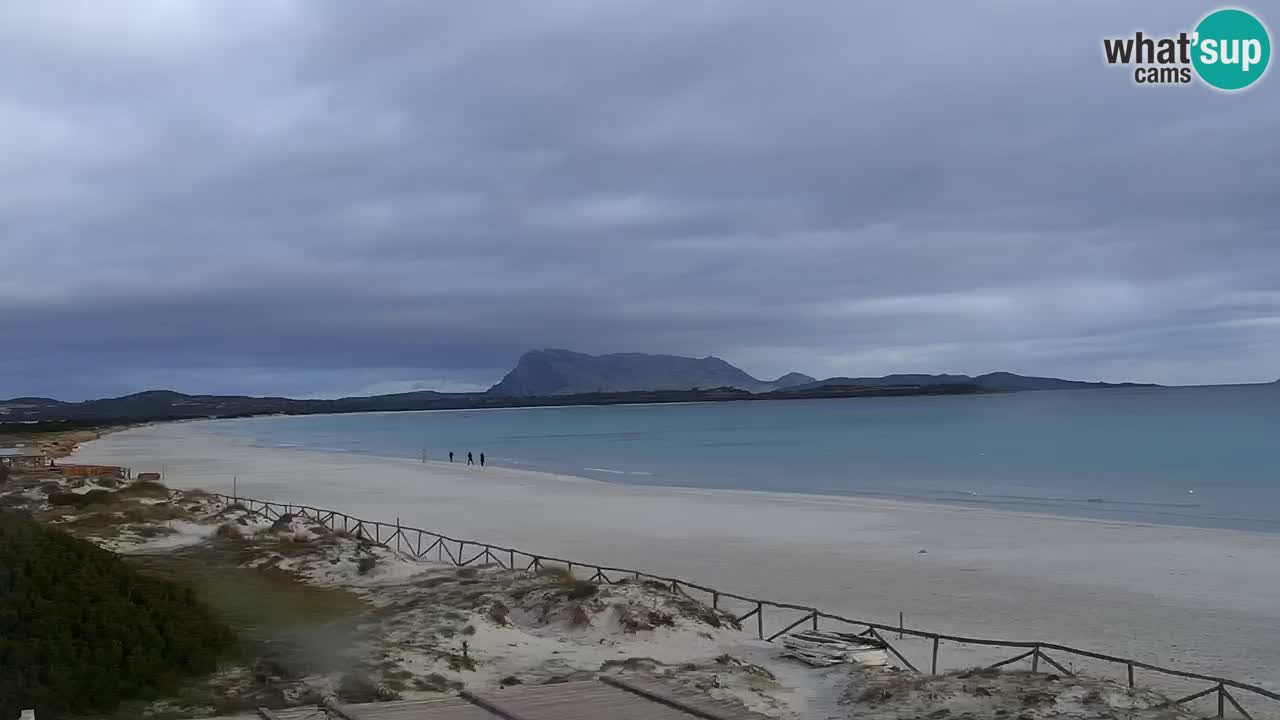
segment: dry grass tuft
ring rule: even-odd
[[[240,528],[236,525],[231,523],[224,523],[215,530],[214,536],[218,538],[238,540],[243,538]]]

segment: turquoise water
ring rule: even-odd
[[[1280,386],[1033,392],[999,395],[556,408],[261,418],[213,422],[214,431],[248,437],[265,446],[293,447],[389,456],[443,458],[452,449],[463,462],[468,451],[486,453],[489,464],[578,475],[610,482],[904,498],[1113,519],[1280,532]]]

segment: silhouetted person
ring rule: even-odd
[[[473,456],[471,452],[468,452],[467,457],[467,462],[468,466],[474,465],[474,463]]]
[[[449,460],[450,463],[454,462],[454,454],[451,450],[448,454]]]
[[[482,452],[479,457],[479,463],[482,468],[485,464],[485,454]]]

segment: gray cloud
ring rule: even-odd
[[[166,386],[185,390],[317,395],[424,387],[463,389],[492,382],[529,346],[719,354],[762,376],[797,369],[819,375],[1002,369],[1085,378],[1179,383],[1271,380],[1280,374],[1280,242],[1276,78],[1234,96],[1195,87],[1139,88],[1101,60],[1101,36],[1187,29],[1205,9],[1198,3],[895,3],[883,8],[833,1],[798,4],[713,1],[661,7],[633,1],[515,3],[493,10],[450,3],[137,2],[121,6],[68,0],[0,8],[0,326],[13,341],[0,356],[0,397],[34,393],[73,398]]]

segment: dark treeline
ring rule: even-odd
[[[155,391],[117,398],[75,403],[43,401],[9,409],[9,417],[31,421],[0,423],[0,433],[30,433],[37,422],[52,429],[58,423],[66,423],[66,430],[150,422],[213,418],[232,418],[265,415],[295,415],[370,412],[508,408],[571,405],[596,405],[777,400],[967,394],[985,392],[975,384],[956,384],[871,386],[834,384],[753,394],[747,391],[729,387],[706,389],[586,393],[567,395],[513,397],[481,393],[453,394],[426,392],[329,400],[302,400],[232,396],[195,396],[165,391]]]
[[[96,428],[129,424],[125,421],[119,421],[108,419],[103,421],[71,420],[39,421],[29,422],[0,422],[0,435],[29,435],[55,433],[82,430],[92,430]]]

